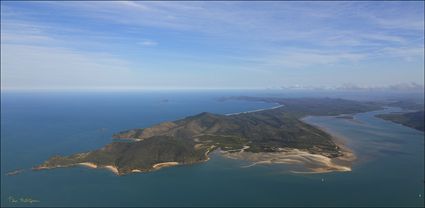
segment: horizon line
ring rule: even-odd
[[[160,91],[270,91],[303,92],[312,91],[319,92],[317,91],[328,92],[373,92],[396,93],[424,93],[425,89],[401,89],[379,88],[369,88],[349,89],[327,88],[285,88],[279,87],[281,88],[0,88],[1,93],[6,92],[146,92],[153,91],[151,92]]]

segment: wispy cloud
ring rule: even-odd
[[[397,57],[402,58],[407,61],[411,61],[418,58],[422,58],[425,56],[424,47],[405,47],[403,48],[386,48],[382,49],[383,56],[390,57]]]
[[[2,82],[2,88],[14,88],[69,88],[80,87],[84,88],[110,86],[125,86],[138,84],[137,73],[130,69],[129,63],[106,54],[100,54],[86,53],[79,51],[73,51],[68,49],[37,46],[20,45],[12,44],[2,44],[0,49],[4,52],[1,54]]]
[[[404,29],[409,30],[424,31],[424,23],[423,19],[413,18],[393,18],[395,17],[387,18],[378,17],[376,16],[372,15],[367,18],[378,25],[383,28],[390,29]]]
[[[324,66],[328,66],[338,64],[351,64],[360,61],[367,57],[363,54],[358,53],[342,52],[326,52],[317,50],[313,50],[287,49],[287,50],[277,54],[273,54],[263,59],[265,65],[268,66],[278,67],[284,69],[297,69],[305,67],[309,67],[314,66],[318,68],[322,68]]]
[[[62,78],[61,74],[75,73],[63,83],[71,83],[70,79],[74,79],[90,86],[88,79],[96,80],[90,85],[126,85],[126,82],[113,82],[113,77],[120,77],[133,85],[155,84],[159,85],[172,79],[166,76],[172,73],[181,74],[201,80],[195,85],[202,85],[207,79],[211,85],[221,85],[260,83],[278,82],[280,78],[274,74],[282,75],[294,73],[306,68],[312,68],[325,74],[331,74],[330,68],[345,68],[349,66],[362,66],[363,70],[357,70],[357,77],[369,75],[373,63],[394,63],[389,67],[394,71],[403,64],[407,64],[416,75],[423,65],[423,29],[424,25],[423,10],[423,2],[400,3],[396,2],[157,2],[108,1],[104,2],[90,1],[88,2],[38,2],[2,3],[1,35],[2,49],[2,68],[7,67],[7,85],[13,86],[46,83],[56,86],[52,82],[36,76],[29,68],[33,66],[43,73]],[[206,77],[221,71],[229,70],[232,77],[224,77],[216,81]],[[79,67],[73,70],[67,65],[62,65],[68,58]],[[133,78],[143,72],[144,77],[155,77],[144,81]],[[291,81],[303,82],[307,74]],[[82,76],[82,69],[88,69],[86,76]],[[98,79],[90,74],[99,74],[102,79]],[[236,82],[233,77],[243,77]],[[404,81],[411,81],[411,75]],[[120,60],[112,63],[107,60]],[[54,64],[46,66],[51,60]],[[53,54],[54,60],[47,55]],[[27,81],[19,81],[26,77]]]
[[[159,44],[155,41],[151,40],[146,40],[139,42],[140,45],[147,46],[155,46]]]

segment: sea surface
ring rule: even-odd
[[[328,117],[307,117],[306,122],[319,126],[338,136],[358,157],[351,172],[338,172],[319,174],[296,174],[288,172],[284,165],[258,165],[245,168],[248,162],[223,158],[218,152],[211,153],[211,161],[200,164],[165,168],[155,172],[117,176],[105,169],[91,169],[82,167],[64,168],[42,171],[31,171],[30,168],[41,163],[52,155],[63,155],[92,150],[111,142],[113,133],[127,129],[145,127],[165,121],[178,119],[206,111],[223,114],[255,110],[273,107],[277,104],[245,101],[218,101],[218,97],[234,95],[268,95],[259,93],[206,91],[174,92],[151,91],[145,92],[2,92],[1,107],[1,206],[181,206],[424,206],[424,134],[419,131],[373,117],[378,113],[401,111],[401,109],[391,108],[379,111],[356,114],[354,120]],[[25,169],[23,173],[13,176],[6,176],[6,173],[17,169]],[[39,201],[31,203],[20,198]]]

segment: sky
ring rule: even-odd
[[[165,2],[97,1],[92,2],[74,1],[63,2],[41,1],[27,1],[23,2],[1,1],[1,89],[256,89],[297,86],[322,87],[349,86],[374,87],[409,83],[424,84],[424,2],[377,2],[236,2]]]

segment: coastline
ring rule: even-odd
[[[119,176],[128,174],[133,173],[142,173],[154,171],[164,168],[169,167],[180,165],[189,165],[193,164],[206,162],[210,159],[208,155],[208,154],[212,152],[210,151],[215,148],[215,144],[214,146],[209,147],[204,154],[205,154],[205,159],[198,161],[186,163],[174,162],[175,161],[163,162],[154,164],[151,168],[145,170],[137,169],[138,168],[130,170],[132,171],[126,172],[120,172],[116,166],[110,165],[100,166],[94,163],[90,162],[85,162],[72,164],[64,166],[52,166],[50,167],[41,165],[36,167],[33,167],[32,170],[35,171],[46,170],[58,168],[64,168],[76,166],[80,166],[95,169],[105,169]]]
[[[152,168],[157,170],[163,168],[163,167],[167,167],[179,165],[179,163],[177,162],[163,162],[161,163],[157,163],[152,166]]]
[[[78,165],[79,165],[91,168],[96,168],[99,166],[95,165],[97,164],[86,162],[82,163],[78,163]]]
[[[95,169],[97,168],[101,168],[106,169],[112,172],[117,175],[120,175],[120,173],[117,168],[117,167],[111,165],[103,166],[99,166],[94,163],[86,162],[82,162],[84,163],[79,163],[75,164],[78,165],[86,167]]]
[[[305,119],[309,116],[299,119],[301,121],[325,132],[330,135],[332,140],[340,149],[342,156],[333,158],[318,154],[314,154],[304,150],[288,148],[282,148],[277,152],[261,152],[259,153],[245,152],[245,147],[238,152],[233,152],[221,151],[222,155],[227,158],[241,160],[251,161],[253,163],[245,167],[251,167],[260,164],[278,164],[301,165],[308,171],[289,171],[293,173],[309,174],[335,172],[345,172],[352,171],[352,167],[353,161],[358,160],[353,150],[347,146],[348,139],[329,129],[307,121]]]
[[[49,167],[45,166],[41,166],[33,167],[32,170],[35,171],[46,170],[58,168],[64,168],[76,166],[80,166],[94,169],[98,169],[101,168],[106,169],[112,172],[117,175],[121,175],[122,174],[118,171],[117,167],[111,165],[103,166],[99,166],[94,163],[88,162],[84,162],[80,163],[77,163],[64,166],[59,165],[57,166],[53,166]]]
[[[226,116],[237,115],[247,113],[251,113],[263,111],[268,110],[276,109],[284,106],[284,105],[277,103],[275,103],[279,105],[277,106],[272,107],[268,108],[265,108],[254,110],[239,112],[233,113],[223,114]]]
[[[320,125],[316,123],[308,121],[308,117],[312,117],[311,116],[307,116],[302,118],[299,120],[318,129],[328,134],[332,137],[332,141],[333,141],[343,150],[348,151],[353,153],[355,152],[353,149],[349,148],[347,144],[349,141],[349,139],[342,135],[326,127]],[[334,116],[322,116],[325,117],[334,118]]]
[[[354,161],[355,161],[359,158],[357,158],[355,150],[349,147],[348,145],[349,139],[342,135],[330,129],[320,125],[319,124],[307,121],[309,116],[307,116],[299,120],[301,121],[323,131],[331,136],[333,142],[340,148],[342,153],[343,153],[343,156],[334,158],[332,158],[332,161],[336,164],[350,166],[352,166]],[[336,116],[327,116],[333,118]],[[356,119],[352,119],[355,123]]]
[[[313,154],[303,150],[295,149],[283,148],[276,152],[262,152],[258,153],[246,152],[243,149],[239,152],[232,152],[232,153],[223,151],[222,154],[225,157],[230,159],[243,160],[253,162],[249,165],[243,167],[251,167],[260,164],[278,164],[297,165],[301,165],[306,171],[289,171],[295,173],[316,173],[339,172],[344,172],[351,171],[351,166],[346,164],[339,163],[335,158],[331,158],[321,155],[317,154]],[[344,158],[345,160],[350,158]]]

